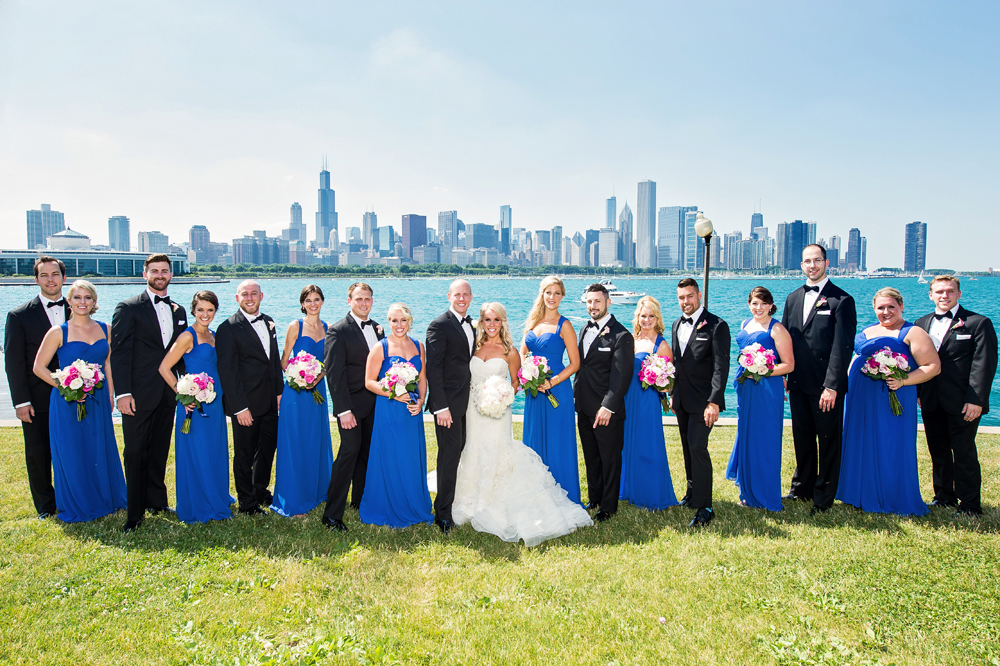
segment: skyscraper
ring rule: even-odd
[[[363,216],[362,235],[362,243],[368,245],[370,249],[374,249],[377,241],[376,236],[378,227],[377,220],[377,216],[373,211],[369,212],[366,211]]]
[[[138,251],[142,253],[147,253],[151,254],[158,253],[166,253],[169,245],[169,240],[168,236],[158,231],[140,231],[138,234]]]
[[[496,231],[493,225],[478,223],[473,223],[466,226],[466,233],[467,247],[471,249],[478,249],[482,248],[489,249],[495,249]]]
[[[380,257],[388,257],[393,256],[396,239],[393,226],[379,227],[376,234],[377,240],[377,248]]]
[[[680,267],[683,270],[694,270],[699,268],[703,268],[704,258],[704,244],[702,240],[695,231],[695,224],[697,220],[697,211],[689,211],[684,214],[684,265]]]
[[[189,231],[189,243],[192,250],[199,251],[207,251],[210,244],[210,233],[207,227],[203,225],[193,225]]]
[[[618,221],[618,226],[619,248],[617,254],[617,259],[621,261],[621,266],[628,267],[633,265],[632,260],[634,256],[633,249],[633,215],[629,206],[626,202],[621,211]],[[603,238],[602,233],[602,245],[601,256],[604,257]]]
[[[658,237],[657,248],[658,252],[657,267],[665,269],[676,270],[685,269],[685,260],[684,243],[686,234],[685,217],[688,212],[697,211],[698,206],[672,206],[660,208],[658,212]]]
[[[915,221],[905,225],[904,268],[905,272],[917,272],[925,270],[926,266],[926,240],[927,224],[919,221]]]
[[[635,265],[640,268],[657,268],[656,201],[656,182],[647,179],[638,183],[638,192],[637,213],[635,231]],[[632,265],[630,262],[625,265]]]
[[[442,246],[448,249],[442,253],[448,257],[448,262],[442,259],[442,263],[451,263],[450,258],[450,254],[453,248],[458,247],[458,224],[457,211],[447,211],[439,212],[438,216],[437,239]]]
[[[418,246],[426,244],[426,216],[413,214],[402,215],[402,231],[401,238],[402,250],[402,256],[408,258],[413,259],[412,248]]]
[[[787,226],[787,223],[779,223],[776,228],[776,250],[775,265],[784,269],[785,263],[785,256],[784,252],[785,246],[785,234]]]
[[[860,242],[860,271],[867,271],[867,241],[866,237],[861,237]]]
[[[547,230],[535,230],[535,251],[550,250],[551,248],[551,231]]]
[[[616,196],[612,196],[606,200],[606,219],[605,228],[615,229],[615,224],[617,212]]]
[[[854,271],[861,270],[861,243],[862,237],[858,228],[851,228],[849,232],[848,244],[845,259],[846,268],[850,271]]]
[[[616,266],[620,265],[620,261],[618,252],[620,243],[619,235],[613,228],[604,228],[599,230],[599,237],[597,261],[592,265],[606,267]]]
[[[807,223],[804,223],[800,220],[796,220],[785,225],[784,236],[784,250],[783,254],[784,262],[783,266],[786,270],[798,268],[801,263],[803,250],[807,244],[807,236],[808,230]]]
[[[128,217],[124,216],[114,216],[109,218],[108,224],[109,226],[109,246],[112,250],[130,252],[130,222]]]
[[[756,233],[757,227],[764,227],[763,217],[762,213],[754,212],[751,218],[750,237],[753,238]]]
[[[827,258],[829,262],[829,268],[834,269],[840,267],[841,247],[841,238],[837,235],[832,235],[826,245],[827,253]]]
[[[804,241],[803,248],[808,245],[816,244],[817,240],[817,224],[812,221],[803,221],[804,229]]]
[[[563,233],[562,226],[552,227],[550,241],[550,249],[552,253],[552,265],[562,265],[563,261]]]
[[[46,239],[50,236],[65,230],[64,215],[60,212],[51,210],[50,204],[41,204],[41,210],[27,211],[27,240],[29,249],[46,246]]]
[[[321,248],[329,247],[329,239],[332,232],[338,230],[338,220],[335,208],[335,191],[330,188],[330,174],[326,168],[326,162],[324,158],[324,164],[320,174],[320,187],[318,191],[318,210],[315,217],[316,231],[316,247]]]
[[[500,209],[501,216],[500,223],[500,249],[501,255],[505,257],[510,256],[511,252],[512,216],[512,209],[510,205],[503,205]]]

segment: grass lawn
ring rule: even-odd
[[[613,520],[529,550],[462,527],[446,538],[430,525],[399,530],[361,525],[348,508],[348,535],[332,534],[320,524],[322,507],[303,518],[245,517],[202,526],[186,526],[171,517],[151,516],[137,534],[122,536],[123,514],[76,526],[36,519],[29,500],[20,429],[0,428],[0,664],[412,664],[1000,664],[1000,435],[979,435],[986,515],[978,520],[953,520],[950,511],[938,510],[921,519],[864,514],[842,505],[814,519],[799,502],[777,515],[738,507],[736,488],[722,477],[736,429],[722,426],[712,437],[717,519],[700,533],[686,528],[693,512],[679,507],[653,513],[624,505]],[[675,427],[666,430],[675,488],[683,489],[683,463]],[[918,443],[923,496],[930,500],[930,465],[922,435]],[[785,488],[794,466],[790,433],[786,428],[784,470]],[[428,428],[429,460],[435,460],[433,432]],[[172,459],[167,486],[173,487]]]

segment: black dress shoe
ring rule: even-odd
[[[714,511],[710,508],[699,508],[688,527],[694,528],[707,526],[714,518]]]
[[[245,509],[239,509],[239,513],[243,515],[251,516],[266,515],[266,513],[261,507],[256,506]]]
[[[438,526],[442,533],[446,535],[450,534],[450,532],[455,526],[454,522],[450,519],[435,519],[434,524]]]
[[[810,510],[809,515],[814,516],[819,514],[828,512],[830,509],[830,507],[822,507],[814,505]]]
[[[163,513],[174,513],[173,509],[167,506],[161,507],[153,507],[147,508],[147,512],[153,515],[157,515]]]
[[[982,515],[982,509],[973,509],[966,507],[959,507],[955,513],[953,517],[957,518],[968,517],[977,517]]]
[[[144,521],[140,519],[126,522],[122,528],[122,532],[128,534],[136,531]]]
[[[593,520],[596,523],[603,522],[608,520],[615,514],[602,510],[594,515]]]
[[[789,493],[781,498],[782,500],[789,501],[811,501],[811,498],[807,498],[793,493]]]
[[[346,532],[348,531],[346,526],[342,520],[334,519],[329,519],[325,517],[322,520],[323,525],[334,531],[341,532]]]
[[[39,514],[38,515],[38,519],[41,520],[45,520],[49,518],[53,515],[51,512],[43,512]]]
[[[599,502],[592,501],[587,504],[584,508],[589,511],[594,510],[599,510],[600,506]]]
[[[690,496],[691,495],[687,494],[679,501],[679,505],[682,506],[689,506],[690,504]]]
[[[958,508],[958,503],[953,501],[945,501],[938,499],[934,499],[930,505],[931,507],[942,508],[949,508],[954,509]]]

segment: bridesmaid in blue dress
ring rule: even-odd
[[[236,501],[230,494],[228,428],[222,405],[222,389],[218,373],[214,334],[209,328],[218,309],[218,298],[212,291],[199,291],[193,297],[191,308],[194,324],[180,334],[160,365],[159,373],[176,393],[177,377],[170,371],[183,357],[185,374],[207,373],[214,381],[215,398],[211,403],[203,404],[200,413],[178,402],[176,411],[174,441],[175,454],[176,512],[177,518],[184,523],[205,523],[211,520],[224,520],[232,517],[231,504]],[[190,433],[182,433],[183,422],[191,415]]]
[[[574,329],[570,322],[559,313],[559,305],[566,293],[564,283],[554,275],[542,280],[537,297],[526,321],[521,349],[522,358],[530,354],[546,358],[553,375],[541,388],[550,392],[558,401],[559,407],[553,408],[547,397],[540,393],[534,397],[529,393],[525,393],[523,432],[523,442],[537,453],[548,467],[555,481],[566,491],[571,501],[580,503],[580,488],[573,389],[569,381],[580,366],[580,356]],[[569,365],[563,365],[564,352],[568,355]]]
[[[386,312],[391,334],[370,350],[366,370],[366,388],[376,394],[374,424],[364,493],[359,508],[359,519],[364,523],[401,528],[420,523],[432,524],[434,519],[427,481],[427,464],[425,434],[421,411],[426,397],[426,383],[423,345],[408,336],[413,320],[409,307],[401,303],[393,303]],[[377,384],[394,361],[411,362],[420,373],[414,404],[409,404],[410,396],[390,398]]]
[[[761,379],[759,383],[749,378],[740,384],[739,379],[746,370],[741,367],[734,384],[737,394],[737,434],[725,476],[738,486],[741,505],[775,511],[783,510],[781,498],[781,460],[784,406],[784,387],[782,377],[794,369],[793,347],[790,334],[784,326],[771,316],[777,311],[771,292],[763,287],[756,287],[749,293],[748,302],[752,318],[744,321],[736,338],[737,348],[741,350],[755,343],[775,352],[777,362],[771,375]]]
[[[878,322],[860,332],[855,339],[855,357],[850,367],[845,405],[844,440],[837,499],[868,512],[924,516],[929,510],[921,498],[916,453],[917,421],[917,385],[927,381],[940,373],[940,361],[932,341],[925,331],[903,320],[903,297],[894,288],[884,288],[876,292],[873,302]],[[911,370],[906,380],[874,380],[861,374],[861,368],[868,357],[885,347],[907,356]],[[904,411],[898,416],[892,414],[888,391],[894,391]]]
[[[622,460],[620,499],[639,507],[651,510],[661,510],[677,504],[666,454],[662,414],[661,394],[653,387],[644,390],[638,374],[645,359],[652,354],[672,359],[670,347],[662,336],[664,326],[660,305],[655,298],[646,295],[638,301],[633,320],[633,328],[636,352],[634,358],[633,375],[625,400],[624,446]]]
[[[110,351],[107,325],[93,320],[91,316],[97,309],[97,295],[94,286],[86,280],[76,280],[70,288],[67,295],[72,315],[67,322],[48,331],[39,347],[32,372],[55,388],[56,383],[47,367],[55,355],[60,369],[80,360],[99,365],[105,375],[104,386],[85,399],[86,417],[77,421],[77,403],[68,403],[56,389],[51,392],[49,419],[51,450],[58,518],[64,522],[85,522],[111,514],[126,506],[126,486],[112,421],[113,382],[109,363]]]
[[[293,516],[307,513],[320,504],[327,501],[333,462],[329,404],[324,373],[317,377],[313,387],[323,398],[322,404],[317,404],[310,390],[297,391],[286,384],[282,394],[278,426],[274,499],[270,509],[282,516]],[[303,288],[300,295],[300,306],[305,317],[291,323],[286,333],[281,364],[286,369],[290,358],[301,352],[310,353],[322,362],[327,324],[321,321],[320,314],[325,299],[319,286],[311,284]]]

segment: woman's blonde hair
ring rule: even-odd
[[[653,326],[656,333],[662,335],[665,329],[660,304],[653,296],[643,296],[638,302],[634,313],[633,322],[633,335],[638,336],[640,332],[639,316],[643,308],[647,308],[651,310],[656,317],[657,323]]]
[[[899,291],[892,287],[883,287],[877,291],[873,297],[873,306],[874,306],[878,298],[886,297],[894,299],[901,308],[904,304],[903,297]]]
[[[403,314],[409,325],[407,331],[407,332],[411,331],[414,320],[410,308],[404,303],[401,302],[391,303],[386,312],[386,318],[389,319],[392,312],[397,310]]]
[[[94,302],[93,306],[88,314],[91,315],[98,311],[98,297],[95,286],[90,281],[79,279],[73,282],[68,291],[67,297],[67,301],[69,301],[73,294],[75,289],[82,289],[89,293],[92,297]]]
[[[514,348],[514,343],[508,328],[506,308],[498,302],[486,302],[481,305],[475,341],[475,350],[479,350],[487,340],[487,333],[483,320],[487,311],[492,310],[498,315],[501,321],[499,336],[505,350],[505,354],[510,354]]]
[[[567,296],[565,286],[562,280],[555,276],[548,276],[540,282],[538,295],[533,304],[524,326],[524,334],[531,330],[544,318],[547,308],[544,302],[544,292],[550,286],[555,285],[559,287],[563,297]]]

